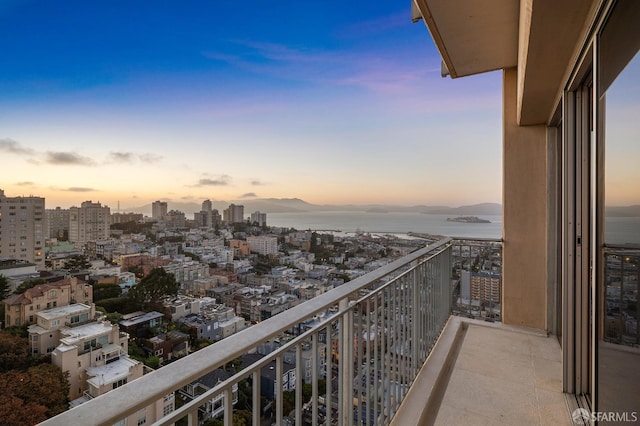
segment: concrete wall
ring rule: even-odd
[[[517,126],[517,70],[513,68],[504,71],[503,78],[503,271],[503,292],[502,301],[503,323],[546,330],[547,326],[547,207],[547,125]]]

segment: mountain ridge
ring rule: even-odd
[[[331,211],[358,211],[372,213],[401,212],[431,214],[468,214],[491,215],[502,215],[502,206],[497,203],[484,203],[455,207],[440,205],[418,205],[368,204],[359,205],[353,204],[313,204],[298,198],[265,198],[263,199],[241,200],[226,201],[222,200],[212,200],[213,208],[218,210],[220,214],[231,204],[244,205],[245,215],[258,211],[265,213],[297,213]],[[201,204],[193,202],[167,201],[169,210],[178,210],[189,216],[201,210]],[[151,203],[140,206],[122,209],[122,211],[151,215]]]

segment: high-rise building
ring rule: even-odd
[[[69,232],[69,240],[77,245],[82,245],[90,241],[97,241],[109,239],[110,223],[110,208],[107,206],[102,206],[99,202],[85,201],[78,207],[70,207]]]
[[[167,214],[168,210],[168,206],[167,202],[160,201],[156,201],[152,203],[152,218],[159,221],[164,219],[164,216]]]
[[[70,209],[63,209],[59,206],[54,209],[45,209],[45,234],[47,238],[68,239],[69,227],[69,217]]]
[[[244,206],[240,205],[230,204],[228,208],[223,211],[223,219],[227,224],[240,223],[244,222]]]
[[[220,224],[221,220],[220,214],[217,209],[213,209],[212,202],[209,200],[205,200],[202,204],[202,208],[200,212],[194,213],[194,221],[198,227],[203,227],[212,228]]]
[[[470,277],[470,285],[471,299],[479,301],[483,303],[500,303],[501,299],[501,274],[488,272],[480,272],[478,273],[472,273]]]
[[[252,224],[256,224],[259,226],[266,226],[267,222],[267,217],[266,213],[262,213],[258,211],[251,213],[250,222]]]
[[[4,191],[0,189],[0,257],[26,261],[33,263],[40,269],[44,268],[45,224],[45,199],[41,197],[6,197]]]

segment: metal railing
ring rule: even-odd
[[[604,340],[611,343],[637,347],[640,346],[640,334],[638,330],[638,320],[640,316],[640,306],[638,299],[640,288],[639,282],[640,270],[640,246],[617,246],[609,245],[604,248],[605,294],[604,319]]]
[[[502,241],[498,239],[472,239],[454,238],[452,253],[453,260],[452,303],[452,314],[491,321],[501,321],[501,302],[503,281],[502,276]]]
[[[199,425],[199,408],[218,395],[224,394],[224,425],[232,425],[239,410],[257,426],[268,416],[274,424],[381,425],[389,423],[434,345],[451,312],[452,239],[446,238],[253,326],[104,395],[46,421],[43,425],[93,424],[112,425],[215,370],[221,368],[273,338],[288,336],[288,342],[157,421],[156,425],[184,424]],[[233,406],[232,388],[242,382],[249,393],[250,410]],[[309,362],[303,362],[303,352],[308,353],[314,354]],[[295,353],[293,366],[283,360],[291,361],[291,351]],[[311,383],[303,384],[304,377],[312,377]]]

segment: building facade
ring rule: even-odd
[[[156,201],[152,203],[152,219],[159,221],[164,220],[164,216],[167,214],[168,210],[168,206],[167,202],[160,201]]]
[[[240,223],[244,222],[244,206],[240,205],[230,204],[227,209],[223,210],[223,220],[228,224]]]
[[[248,244],[249,242],[251,252],[254,252],[263,255],[273,255],[278,253],[278,240],[276,236],[251,236],[247,237]]]
[[[267,215],[268,214],[257,211],[252,213],[251,214],[250,218],[250,222],[251,224],[255,224],[258,226],[267,226]]]
[[[26,261],[36,264],[38,269],[44,269],[44,250],[46,234],[45,207],[45,199],[41,197],[7,197],[2,189],[0,189],[0,258],[11,258],[17,260]]]
[[[61,240],[64,240],[68,239],[69,231],[69,218],[70,210],[57,207],[54,209],[45,209],[45,222],[47,238],[53,238]]]
[[[10,296],[3,301],[5,305],[5,324],[8,326],[21,326],[25,324],[33,324],[36,320],[36,314],[41,311],[64,306],[76,303],[91,304],[93,300],[93,287],[77,277],[71,277],[56,282],[37,285],[27,290],[21,294],[15,294]]]
[[[69,241],[73,242],[76,246],[82,246],[90,241],[99,241],[108,239],[110,230],[110,208],[107,206],[102,206],[99,202],[85,201],[78,207],[71,207],[69,215]]]

